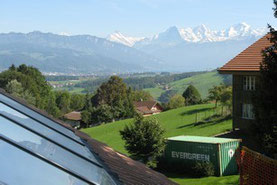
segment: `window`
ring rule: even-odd
[[[256,90],[256,77],[254,76],[244,76],[243,79],[243,90],[250,91]]]
[[[254,119],[255,116],[253,110],[253,105],[251,104],[243,104],[242,111],[242,118],[249,119]]]

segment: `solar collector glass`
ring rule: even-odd
[[[73,141],[53,130],[52,130],[45,126],[30,118],[11,108],[4,104],[0,103],[0,114],[2,114],[7,117],[15,121],[16,121],[32,130],[33,130],[37,132],[46,137],[51,139],[65,147],[70,149],[82,156],[94,162],[99,164],[95,157],[93,155],[88,149],[88,148]]]
[[[0,184],[7,185],[50,185],[54,184],[65,185],[89,185],[89,184],[55,167],[50,164],[35,157],[0,139],[0,149],[1,153],[0,158],[0,162],[1,166],[0,171]]]
[[[1,135],[10,139],[14,142],[23,147],[48,159],[49,160],[54,162],[62,166],[76,174],[80,174],[86,179],[93,183],[100,184],[105,182],[109,182],[106,184],[112,184],[113,182],[110,176],[106,173],[104,169],[92,164],[85,160],[67,151],[62,148],[31,132],[17,125],[11,121],[1,116],[0,117],[0,125]]]
[[[6,104],[7,104],[17,110],[29,116],[30,117],[35,119],[62,133],[80,143],[82,143],[82,140],[78,137],[70,130],[69,129],[64,127],[50,119],[40,114],[35,111],[30,109],[23,105],[2,94],[0,94],[0,101]]]

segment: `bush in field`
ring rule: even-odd
[[[201,103],[201,96],[197,89],[192,85],[189,85],[185,91],[184,90],[183,97],[184,97],[186,101],[186,105],[193,105]]]
[[[137,115],[133,123],[130,125],[126,125],[124,129],[120,132],[122,138],[125,142],[125,147],[132,157],[145,163],[149,165],[151,163],[155,162],[157,157],[161,155],[165,147],[165,140],[163,135],[165,131],[164,130],[160,125],[160,124],[157,119],[153,118],[144,118],[140,115]]]
[[[172,173],[180,174],[184,175],[185,174],[192,177],[202,177],[213,176],[215,173],[214,167],[212,163],[208,162],[198,162],[190,164],[186,164],[178,162],[167,161],[167,159],[163,157],[160,157],[158,160],[157,166],[157,170],[162,171],[164,171]]]
[[[192,167],[195,176],[199,177],[203,177],[212,176],[216,173],[215,172],[213,164],[209,162],[197,162],[193,168]]]
[[[177,91],[175,90],[168,90],[164,92],[163,92],[159,98],[157,99],[162,103],[168,103],[173,96],[176,95]]]
[[[169,100],[168,107],[170,109],[174,109],[185,106],[185,99],[180,95],[175,95]]]

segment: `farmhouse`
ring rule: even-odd
[[[263,59],[261,51],[272,45],[269,40],[270,35],[267,34],[243,51],[241,53],[231,60],[218,70],[220,74],[232,74],[233,78],[233,130],[239,128],[240,130],[247,131],[255,121],[255,116],[253,110],[253,106],[252,102],[253,96],[259,86],[260,65]]]
[[[147,167],[143,164],[115,151],[111,148],[104,144],[91,138],[84,133],[74,129],[69,125],[48,115],[44,112],[40,110],[28,105],[23,101],[8,94],[4,90],[0,89],[0,146],[1,152],[0,159],[1,169],[0,178],[0,184],[38,184],[42,185],[57,184],[62,184],[66,185],[73,184],[85,185],[100,184],[109,184],[114,185],[121,184],[125,184],[129,185],[134,184],[176,184],[163,175]]]
[[[148,116],[150,115],[157,114],[163,111],[162,106],[156,101],[141,101],[137,102],[134,102],[134,105],[137,112],[142,114],[144,116]]]

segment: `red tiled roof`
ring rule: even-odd
[[[144,114],[142,115],[151,114],[157,113],[162,111],[161,107],[158,102],[154,101],[141,101],[137,102],[134,102],[134,105],[137,111],[138,112]],[[155,106],[159,107],[158,110],[150,110]]]
[[[143,106],[141,107],[136,107],[137,111],[144,114],[151,114],[154,112],[150,110],[149,109],[147,106]]]
[[[158,103],[155,101],[137,101],[139,102],[134,102],[134,106],[137,107],[144,107],[145,106],[149,109],[150,109]]]
[[[220,73],[231,72],[247,71],[248,72],[256,72],[260,71],[260,64],[263,60],[261,51],[268,47],[272,45],[269,40],[268,38],[270,38],[270,34],[268,34],[263,37],[247,48],[238,55],[231,60],[218,70]]]
[[[67,114],[66,113],[63,117],[68,120],[80,121],[81,119],[81,113],[79,112],[74,111],[72,112],[71,112]]]

